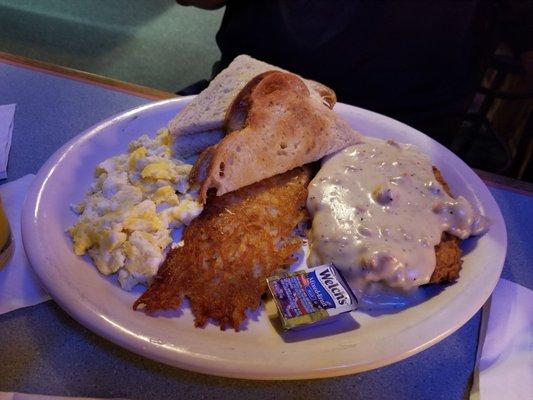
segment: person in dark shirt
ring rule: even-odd
[[[323,83],[334,89],[340,101],[375,111],[390,116],[415,127],[443,142],[448,131],[446,121],[449,116],[465,112],[480,81],[486,60],[494,51],[497,40],[502,33],[502,21],[512,28],[509,36],[515,41],[517,53],[527,54],[530,65],[533,34],[530,2],[521,2],[516,14],[514,2],[478,0],[466,1],[418,1],[398,0],[394,1],[324,0],[177,0],[181,4],[211,9],[226,6],[222,23],[216,38],[222,56],[215,73],[226,67],[238,54],[246,54]]]

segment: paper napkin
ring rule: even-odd
[[[1,105],[0,108],[0,179],[5,179],[7,176],[7,166],[11,144],[13,126],[16,104],[12,104],[8,105]]]
[[[16,309],[37,304],[50,299],[48,295],[41,287],[29,263],[23,248],[21,232],[21,219],[22,207],[29,187],[35,176],[31,174],[12,182],[0,186],[0,198],[11,227],[12,236],[14,243],[14,253],[12,257],[5,266],[0,267],[0,314],[6,313]]]
[[[490,400],[503,399],[509,400],[522,399],[530,399],[533,393],[533,291],[501,278],[490,300],[484,307],[478,347],[478,358],[474,374],[474,382],[470,399]]]

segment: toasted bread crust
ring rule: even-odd
[[[237,130],[243,129],[247,124],[248,113],[252,102],[252,93],[256,86],[265,78],[273,73],[275,71],[267,71],[256,76],[248,82],[235,98],[226,112],[223,128],[224,133],[227,134]]]
[[[324,156],[358,142],[361,135],[355,131],[334,112],[312,97],[305,83],[294,74],[270,71],[253,79],[237,97],[230,108],[226,119],[229,132],[219,143],[205,150],[210,156],[202,155],[195,164],[191,176],[192,183],[200,185],[200,201],[205,202],[207,191],[212,188],[217,195],[221,195],[300,166],[320,159]]]
[[[212,80],[207,89],[203,91],[194,99],[177,115],[170,121],[169,128],[174,138],[190,135],[194,135],[208,131],[221,131],[226,111],[236,94],[255,76],[269,70],[288,72],[280,68],[255,59],[247,55],[238,55],[230,65]],[[311,93],[312,97],[332,108],[336,101],[336,96],[333,90],[319,82],[303,79]]]
[[[307,85],[315,90],[322,97],[323,103],[332,110],[337,101],[336,93],[332,89],[327,86],[315,81],[311,80],[307,80]]]

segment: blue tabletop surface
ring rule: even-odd
[[[14,180],[30,173],[36,173],[42,164],[63,144],[71,138],[97,122],[112,115],[148,102],[149,100],[117,91],[105,89],[98,86],[6,64],[0,63],[0,104],[17,103],[15,116],[12,145],[8,168],[8,180]]]
[[[178,369],[145,359],[104,340],[81,326],[51,301],[0,316],[0,391],[11,391],[72,396],[125,397],[134,399],[161,398],[266,398],[303,398],[307,399],[344,398],[422,399],[459,399],[468,397],[476,350],[480,312],[454,334],[429,349],[398,363],[361,374],[313,381],[276,382],[248,381],[207,376]],[[0,63],[0,104],[17,103],[13,141],[8,170],[9,181],[30,173],[35,173],[48,157],[70,138],[103,119],[125,110],[149,102],[145,99],[105,88],[23,68]],[[533,197],[502,189],[490,188],[501,208],[507,224],[509,243],[503,277],[533,289],[533,270],[529,265],[533,258]]]

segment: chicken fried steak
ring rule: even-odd
[[[441,242],[435,247],[436,257],[436,266],[429,283],[446,283],[455,281],[459,276],[463,261],[461,259],[460,239],[445,232],[441,236]],[[437,181],[440,183],[448,195],[453,196],[447,183],[438,169],[439,168],[433,167],[433,171]]]

